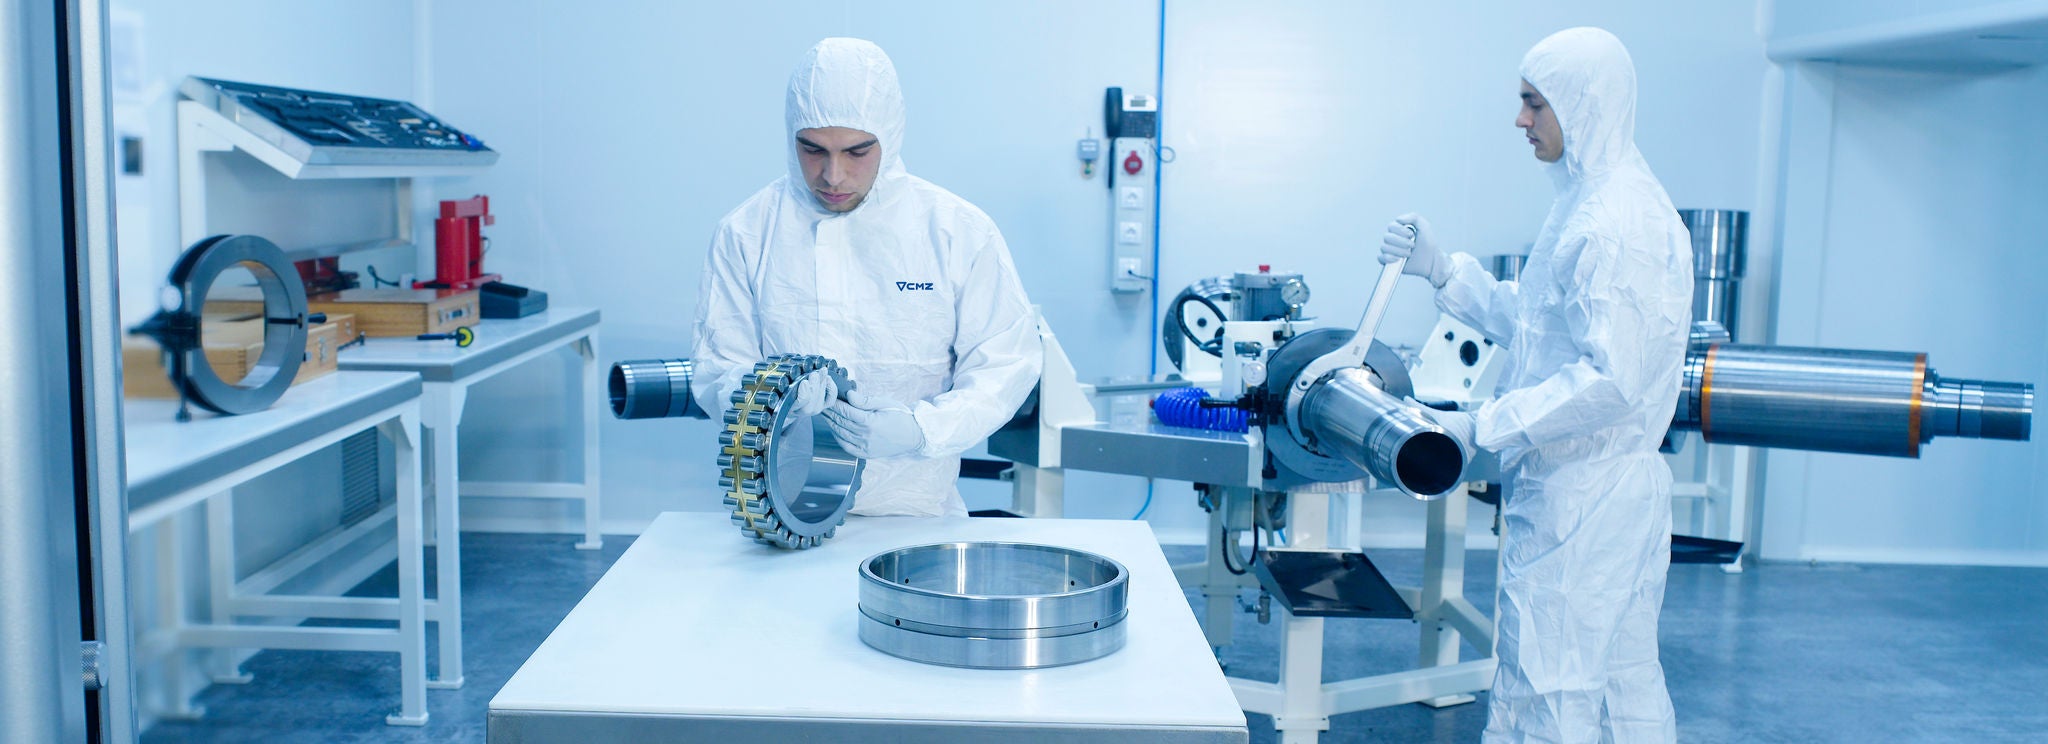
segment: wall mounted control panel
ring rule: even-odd
[[[280,148],[299,161],[311,165],[418,165],[483,166],[493,164],[499,155],[476,137],[456,129],[411,103],[403,101],[275,87],[188,76],[179,87],[181,93]]]

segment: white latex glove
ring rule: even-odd
[[[1446,255],[1436,242],[1433,230],[1425,219],[1413,212],[1396,218],[1388,227],[1382,243],[1380,263],[1386,265],[1403,258],[1408,259],[1402,273],[1424,278],[1437,288],[1442,288],[1450,278],[1450,263]]]
[[[834,402],[822,414],[843,449],[861,459],[873,459],[893,457],[911,453],[922,447],[925,442],[924,435],[907,406],[857,390],[847,391],[845,400]]]
[[[791,398],[792,414],[798,416],[815,416],[821,414],[838,394],[836,383],[829,373],[820,371],[808,374],[798,380],[793,394]]]

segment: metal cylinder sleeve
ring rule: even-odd
[[[1945,380],[1928,367],[1925,354],[1875,351],[1719,344],[1696,346],[1688,355],[1681,394],[1672,429],[1699,431],[1708,442],[1764,447],[1918,458],[1921,446],[1938,436],[2022,440],[2030,438],[2033,391],[2030,384],[1972,380]]]
[[[836,362],[819,356],[777,355],[759,363],[743,379],[723,413],[724,430],[719,434],[718,485],[725,495],[722,502],[733,510],[731,519],[744,535],[769,545],[789,549],[816,547],[835,533],[853,503],[864,463],[842,453],[831,453],[818,446],[811,416],[798,415],[786,404],[798,381],[808,374],[833,374],[843,390],[851,387]]]
[[[1523,268],[1526,264],[1527,258],[1526,254],[1503,254],[1492,257],[1490,264],[1490,271],[1498,281],[1518,281]]]
[[[1743,277],[1746,256],[1747,212],[1734,210],[1679,210],[1678,214],[1691,236],[1694,261],[1695,282],[1693,320],[1718,322],[1732,333],[1737,330],[1740,283]]]
[[[1418,499],[1433,500],[1442,497],[1459,484],[1466,458],[1460,444],[1414,406],[1379,390],[1366,369],[1352,368],[1338,370],[1308,393],[1301,407],[1305,428],[1314,434],[1313,448],[1318,451],[1343,458],[1363,468],[1376,479]]]
[[[183,399],[218,414],[241,414],[264,410],[281,397],[294,380],[305,355],[309,319],[307,300],[298,272],[279,247],[264,238],[250,235],[221,235],[201,240],[182,254],[170,273],[164,309],[130,332],[152,336],[166,353],[166,372]],[[253,275],[263,296],[263,347],[258,359],[237,382],[223,379],[207,360],[200,338],[207,296],[223,272],[239,267]]]
[[[1422,500],[1442,498],[1459,484],[1467,457],[1457,442],[1415,405],[1402,400],[1412,394],[1412,384],[1400,357],[1378,340],[1368,348],[1363,367],[1340,369],[1316,381],[1299,406],[1303,437],[1298,438],[1286,421],[1285,397],[1310,362],[1350,341],[1353,331],[1327,328],[1300,333],[1275,350],[1268,363],[1268,380],[1261,399],[1264,439],[1275,467],[1268,480],[1288,487],[1301,483],[1342,483],[1371,475],[1378,481]]]
[[[1062,547],[1012,542],[951,542],[907,547],[875,554],[860,563],[859,636],[869,646],[898,657],[937,665],[997,669],[1027,669],[1078,663],[1107,655],[1124,646],[1128,572],[1122,564],[1103,556]]]
[[[694,373],[694,365],[690,359],[649,359],[618,362],[611,368],[608,387],[611,410],[619,419],[674,418],[709,418],[708,414],[695,399],[690,387]]]

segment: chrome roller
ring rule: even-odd
[[[1419,409],[1381,390],[1365,368],[1340,369],[1310,390],[1301,407],[1305,428],[1312,432],[1314,449],[1355,463],[1379,480],[1413,497],[1425,500],[1441,498],[1459,484],[1466,458],[1460,444]]]
[[[1272,455],[1278,482],[1284,484],[1345,482],[1371,475],[1377,480],[1418,499],[1431,500],[1443,497],[1459,484],[1467,458],[1458,444],[1417,406],[1402,399],[1412,394],[1412,383],[1399,356],[1382,342],[1374,341],[1365,352],[1363,366],[1337,368],[1311,381],[1295,414],[1301,421],[1290,421],[1286,403],[1287,392],[1313,371],[1312,362],[1347,344],[1354,336],[1353,331],[1325,328],[1299,334],[1277,349],[1268,362],[1268,380],[1261,399],[1265,443]]]
[[[1874,351],[1743,345],[1711,342],[1712,334],[1695,334],[1697,341],[1687,357],[1680,398],[1671,428],[1700,432],[1707,442],[1789,449],[1918,458],[1922,446],[1938,436],[2026,441],[2030,436],[2033,389],[2031,384],[1942,378],[1929,367],[1926,354]]]
[[[948,666],[999,669],[1027,669],[1078,663],[1113,653],[1124,645],[1129,574],[1122,564],[1099,555],[1061,547],[1013,542],[950,542],[900,548],[873,555],[860,563],[859,635],[864,643],[888,654],[915,661]]]
[[[811,548],[833,536],[850,508],[859,486],[862,463],[828,444],[819,446],[810,416],[797,416],[785,404],[796,383],[808,374],[831,374],[844,390],[852,386],[836,362],[819,356],[779,355],[759,363],[744,378],[723,413],[717,463],[724,504],[732,509],[732,521],[744,535],[763,543],[787,549]]]

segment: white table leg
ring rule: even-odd
[[[1223,540],[1231,507],[1228,501],[1232,498],[1250,498],[1252,494],[1217,487],[1214,507],[1209,514],[1207,537],[1204,542],[1208,553],[1203,560],[1204,574],[1200,587],[1204,598],[1203,629],[1211,648],[1220,654],[1222,647],[1231,643],[1240,583],[1238,576],[1230,572],[1222,556],[1224,552],[1237,550],[1235,545],[1226,545]]]
[[[1323,698],[1323,618],[1298,618],[1283,609],[1278,614],[1284,619],[1280,653],[1279,683],[1283,697],[1282,710],[1272,717],[1283,744],[1314,744],[1330,724]],[[1289,533],[1288,547],[1321,548],[1328,544],[1330,495],[1315,493],[1294,493],[1289,496],[1287,529]],[[1276,596],[1276,604],[1285,604]]]
[[[1740,573],[1743,569],[1742,555],[1748,552],[1748,511],[1752,497],[1751,484],[1756,451],[1753,447],[1737,447],[1733,448],[1732,472],[1726,493],[1728,505],[1725,539],[1745,543],[1744,550],[1737,555],[1734,560],[1721,566],[1725,573]]]
[[[417,414],[405,414],[398,419],[379,423],[378,429],[393,442],[396,462],[397,499],[398,633],[400,637],[401,677],[401,710],[387,718],[387,724],[417,726],[425,724],[429,715],[425,709],[424,630],[424,600],[422,582],[421,481],[420,425]],[[452,546],[442,545],[442,551]]]
[[[1320,732],[1329,729],[1329,718],[1322,704],[1322,666],[1324,622],[1322,618],[1298,618],[1282,609],[1278,614],[1283,618],[1283,630],[1279,680],[1283,697],[1282,711],[1273,716],[1274,724],[1282,742],[1289,744],[1313,744],[1318,741]]]
[[[234,623],[230,608],[237,593],[234,538],[234,491],[229,489],[206,500],[208,558],[209,614],[212,624],[227,625]],[[236,658],[241,654],[241,649],[221,648],[209,651],[209,675],[213,682],[225,684],[243,684],[252,681],[253,677],[239,670]]]
[[[581,408],[584,424],[583,488],[585,540],[575,546],[579,549],[594,550],[602,548],[602,536],[600,532],[600,478],[599,429],[601,412],[606,404],[605,380],[598,369],[598,343],[594,332],[581,337],[575,346],[581,358],[582,388],[585,392]]]
[[[438,689],[459,689],[463,683],[460,548],[458,430],[466,404],[467,385],[460,383],[437,383],[423,385],[423,415],[431,434],[431,451],[427,457],[432,488],[436,570],[436,609],[430,618],[437,624],[438,666],[427,686]]]
[[[163,632],[176,639],[187,626],[184,559],[182,546],[189,510],[181,510],[162,521],[158,528],[158,613]],[[192,689],[187,661],[190,651],[181,646],[173,646],[164,659],[166,703],[160,714],[163,718],[179,720],[196,720],[204,716],[205,708],[192,702],[200,690]]]
[[[1421,634],[1418,668],[1426,668],[1459,664],[1461,635],[1445,618],[1447,599],[1463,596],[1465,553],[1465,530],[1469,496],[1466,488],[1460,487],[1444,498],[1428,503],[1425,539],[1425,562],[1420,605],[1417,609],[1416,618]],[[1467,694],[1454,694],[1423,700],[1423,704],[1436,708],[1474,702],[1477,697]]]
[[[1064,505],[1064,470],[1054,467],[1038,467],[1019,464],[1012,468],[1012,480],[1013,490],[1011,511],[1021,517],[1058,518],[1063,517]]]

